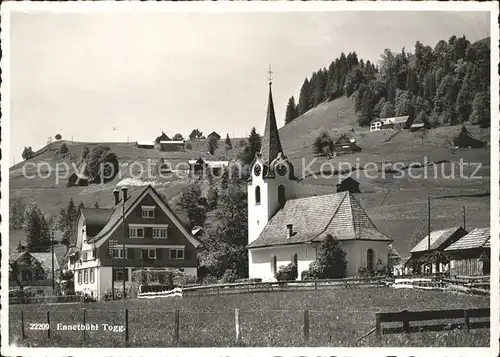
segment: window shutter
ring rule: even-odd
[[[93,251],[93,259],[96,260],[97,258],[98,253],[97,252],[97,248],[94,248]]]
[[[116,268],[114,268],[112,274],[112,278],[115,282],[116,280]]]
[[[133,250],[135,249],[131,248],[129,248],[128,247],[127,252],[128,259],[133,259]]]
[[[148,260],[148,250],[146,249],[142,249],[142,259],[144,260]]]
[[[162,250],[163,249],[157,248],[156,251],[156,259],[158,260],[162,260],[162,254],[161,256]]]
[[[191,259],[190,249],[189,251],[189,249],[185,249],[184,252],[184,259],[187,260]]]
[[[129,281],[129,276],[127,275],[129,275],[128,271],[129,273],[129,269],[125,268],[124,269],[124,279],[125,281]]]

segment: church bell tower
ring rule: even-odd
[[[293,197],[295,184],[297,180],[293,171],[293,166],[284,154],[281,143],[277,126],[273,102],[272,91],[272,72],[270,66],[268,74],[269,88],[268,103],[265,128],[262,138],[262,144],[260,152],[255,157],[250,167],[250,181],[248,185],[248,244],[257,239],[269,220],[273,217],[275,213],[285,205],[287,199]]]

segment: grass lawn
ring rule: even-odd
[[[385,336],[379,341],[372,335],[359,342],[355,340],[375,327],[375,312],[396,312],[405,309],[412,311],[425,310],[480,308],[489,307],[489,297],[431,291],[396,289],[385,287],[359,287],[350,289],[340,288],[319,291],[245,294],[224,296],[207,296],[109,302],[81,305],[14,305],[9,308],[9,330],[10,340],[21,344],[21,309],[24,310],[26,338],[22,344],[33,346],[50,346],[69,347],[82,345],[83,331],[56,331],[56,323],[76,324],[83,321],[82,308],[86,308],[86,322],[113,325],[124,325],[125,308],[129,308],[129,347],[173,347],[174,310],[180,310],[180,346],[191,347],[220,347],[235,346],[234,308],[240,308],[241,336],[241,346],[270,347],[303,346],[303,309],[310,309],[310,339],[307,346],[345,347],[368,346],[430,346],[451,347],[489,346],[490,329],[477,329],[468,333],[461,330],[392,335]],[[123,347],[125,338],[124,332],[103,331],[99,325],[100,330],[87,332],[84,346]],[[51,310],[52,339],[47,340],[47,331],[29,330],[30,323],[45,323],[48,310]]]

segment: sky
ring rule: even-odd
[[[243,137],[255,126],[260,133],[264,128],[268,93],[267,72],[271,62],[273,71],[273,93],[278,125],[283,126],[286,103],[293,94],[296,100],[305,77],[320,68],[326,67],[341,53],[357,52],[359,58],[377,63],[385,47],[399,52],[403,46],[411,53],[417,40],[433,47],[439,40],[464,35],[472,42],[489,36],[489,12],[334,12],[233,13],[167,13],[11,13],[11,66],[11,124],[10,165],[21,160],[22,149],[27,145],[37,150],[58,133],[68,140],[97,142],[152,140],[164,130],[170,137],[178,132],[186,136],[196,127],[205,134],[216,131],[223,136]]]

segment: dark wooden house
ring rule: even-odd
[[[67,185],[68,187],[77,186],[88,186],[88,182],[89,178],[83,174],[73,173],[68,177]]]
[[[464,275],[468,276],[481,275],[489,275],[491,266],[490,263],[491,259],[490,234],[490,228],[476,228],[444,250],[450,257],[450,274],[455,275]]]
[[[486,142],[478,139],[472,136],[464,126],[459,134],[454,140],[455,147],[456,146],[462,148],[483,148],[486,146]]]
[[[337,192],[350,191],[348,192],[355,193],[360,193],[360,188],[359,190],[360,183],[351,177],[347,177],[338,184],[337,185]]]
[[[354,138],[350,138],[345,134],[343,134],[335,141],[334,146],[334,152],[337,154],[348,153],[352,153],[361,151],[360,147],[356,145],[356,141]]]
[[[214,131],[207,136],[207,141],[210,137],[214,137],[218,140],[222,139],[221,138],[221,136],[216,132]]]

